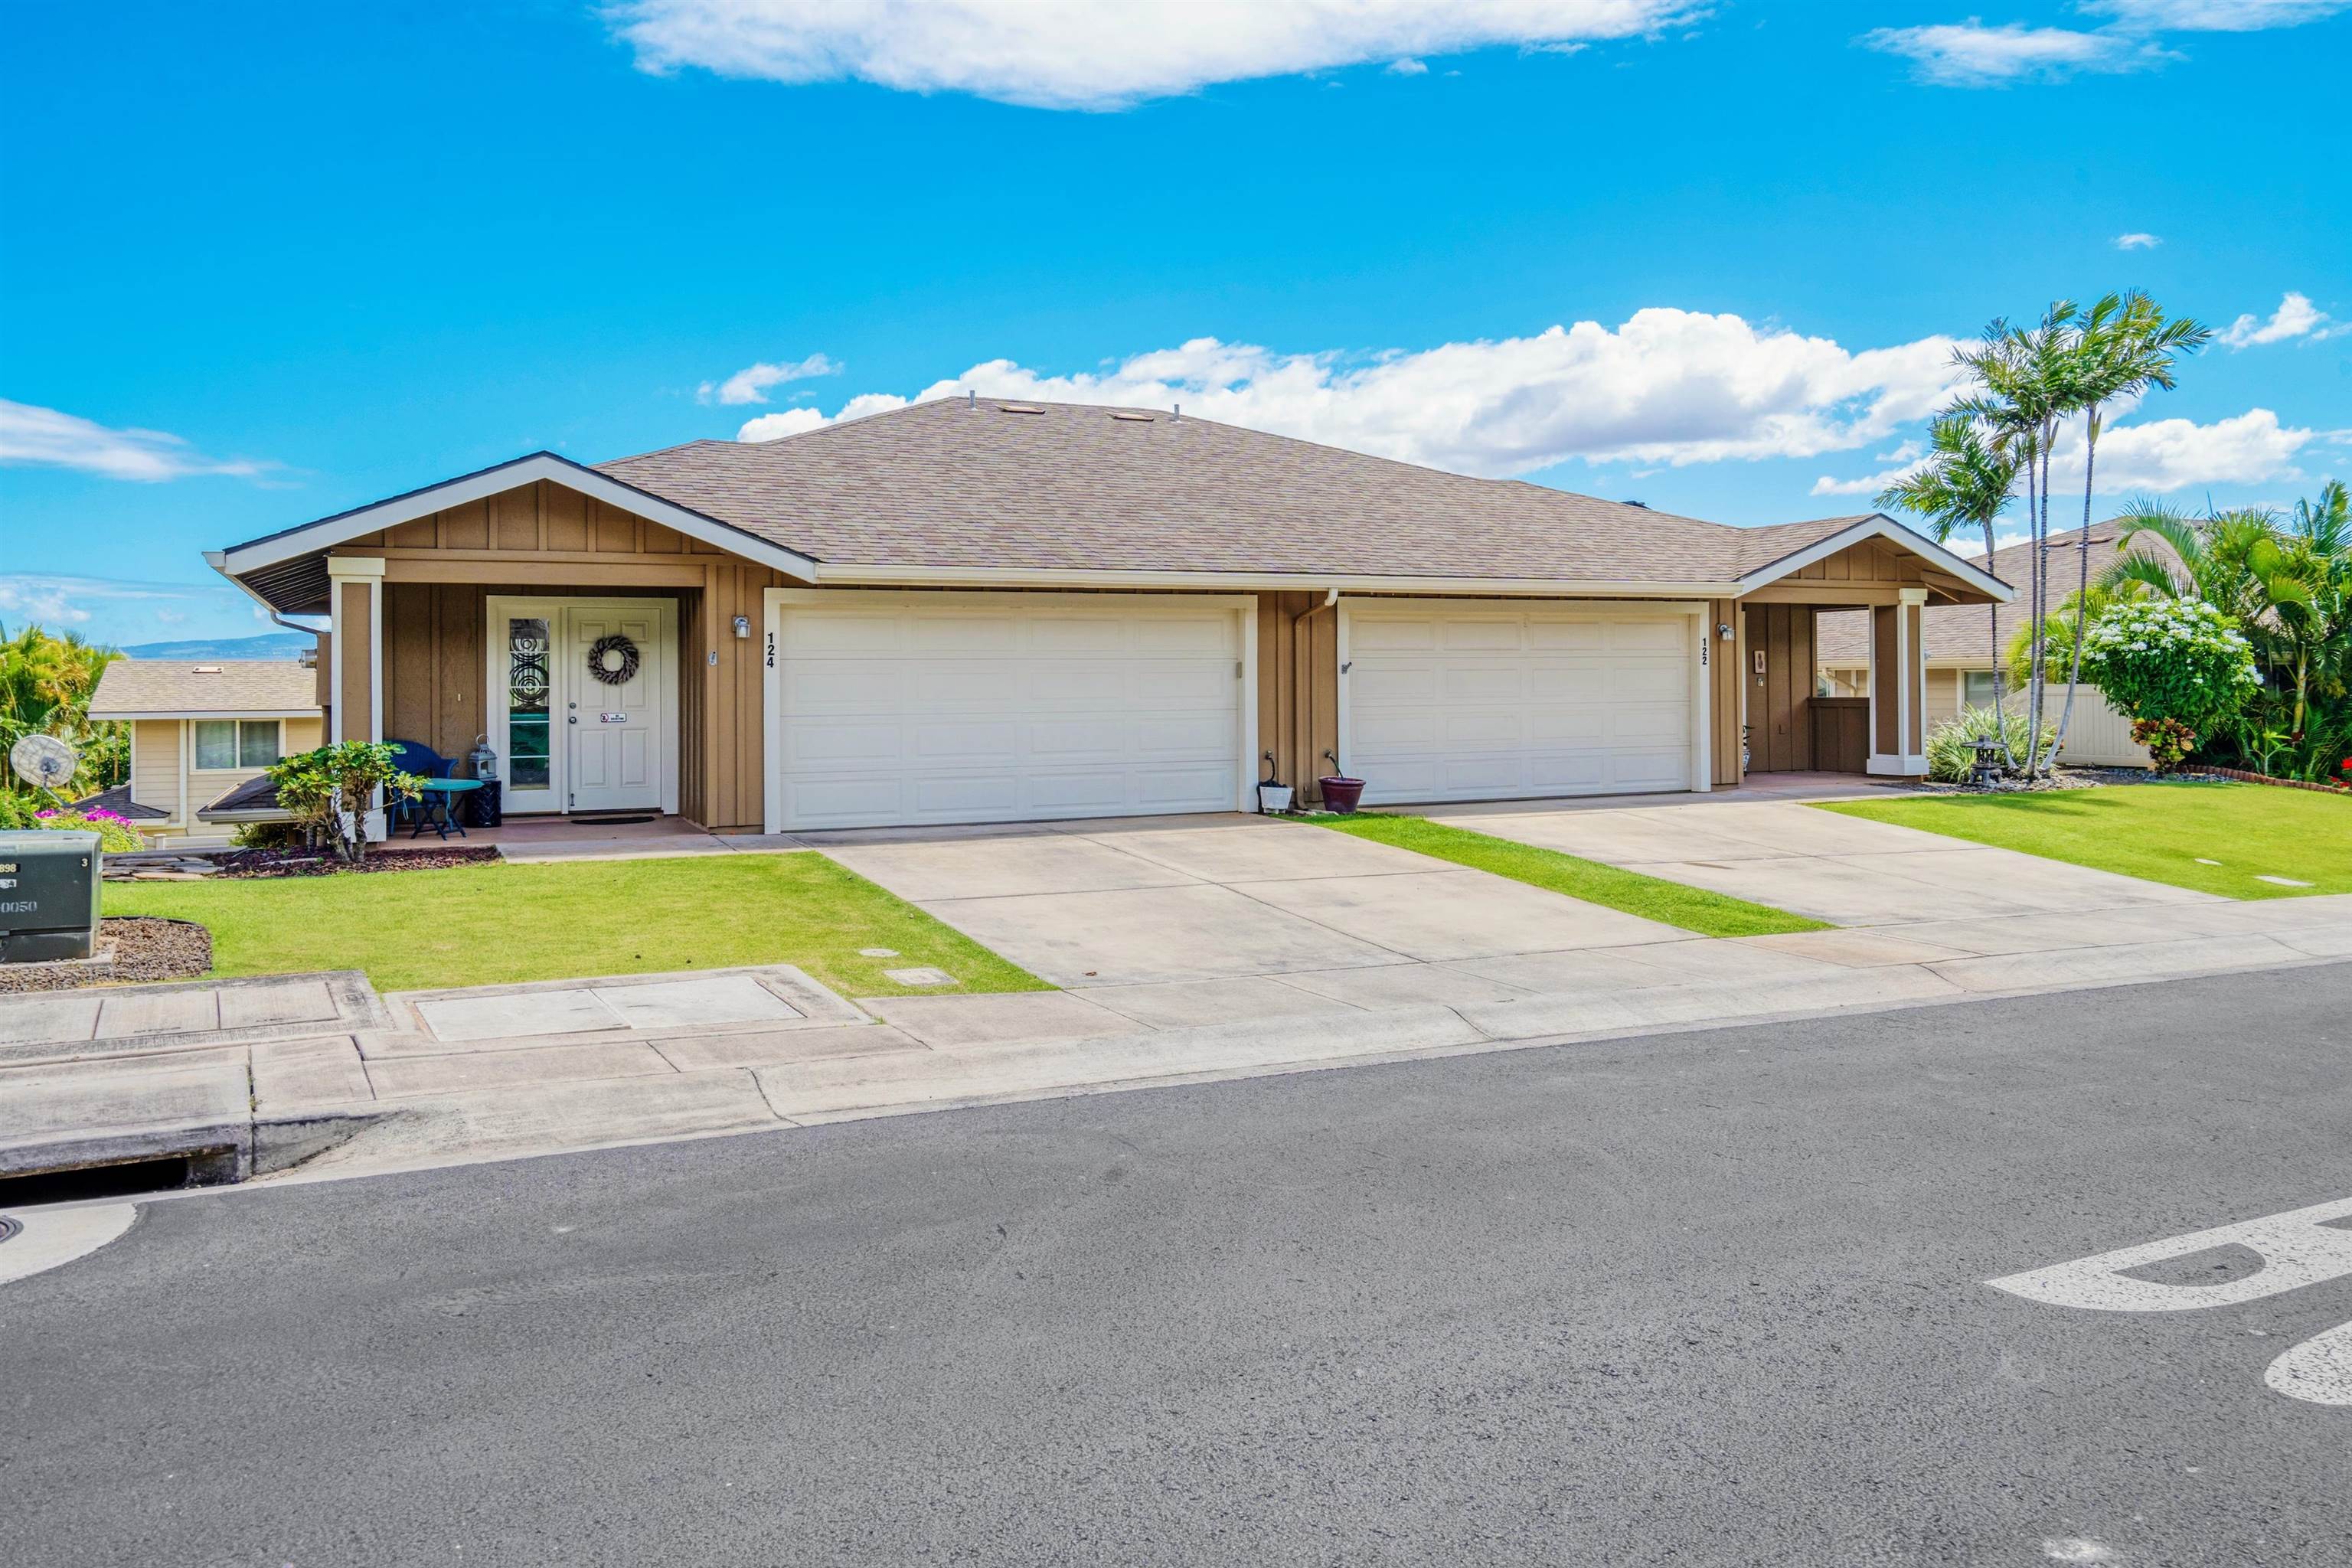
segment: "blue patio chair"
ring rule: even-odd
[[[403,772],[428,779],[446,779],[453,774],[456,760],[444,757],[421,742],[402,739],[388,739],[384,743],[394,751],[395,766]],[[404,821],[415,823],[412,837],[423,831],[426,805],[432,795],[391,800],[387,830],[395,829]]]

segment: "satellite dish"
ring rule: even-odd
[[[63,740],[47,734],[31,733],[20,738],[9,752],[10,763],[16,774],[27,783],[53,793],[71,782],[79,760],[74,748]]]

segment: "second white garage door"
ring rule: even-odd
[[[1021,821],[1235,809],[1244,787],[1243,701],[1248,623],[1234,599],[1176,596],[837,593],[801,600],[775,595],[773,826],[780,829]]]
[[[1366,781],[1368,803],[1522,798],[1689,789],[1694,773],[1693,654],[1699,625],[1685,615],[1504,606],[1390,605],[1345,603],[1345,764]]]

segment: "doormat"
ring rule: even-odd
[[[657,814],[644,813],[640,814],[599,815],[572,815],[568,820],[578,826],[619,826],[648,823],[657,819]]]

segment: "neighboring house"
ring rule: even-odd
[[[1987,608],[1931,607],[1924,617],[1927,655],[1927,717],[1931,726],[1955,718],[1963,707],[1989,707],[1993,700],[1995,647],[2005,658],[2010,641],[2027,621],[2023,605]],[[2130,721],[2087,683],[2079,689],[2064,752],[2067,760],[2088,764],[2148,766],[2148,753],[2130,739]],[[1858,616],[1825,614],[1819,618],[1816,658],[1824,695],[1847,697],[1866,689],[1869,675],[1866,633]],[[2128,549],[2173,560],[2169,548],[2151,533],[2123,542],[2123,520],[2111,520],[2090,526],[2092,579]],[[2077,546],[2085,531],[2077,529],[2051,535],[2052,578],[2046,598],[2053,611],[2074,592],[2081,572]],[[1992,574],[2023,592],[2031,575],[2032,545],[2029,542],[1997,551],[1990,563]],[[2054,705],[2064,701],[2065,670],[2051,671]],[[2000,618],[1997,639],[1990,624],[1995,614]],[[2004,678],[2003,693],[2012,694],[2015,687]]]
[[[327,692],[335,738],[408,738],[457,756],[488,736],[509,814],[661,810],[720,831],[767,831],[1255,809],[1254,784],[1269,772],[1316,799],[1314,779],[1338,766],[1369,779],[1374,803],[1727,788],[1741,781],[1741,718],[1778,734],[1805,726],[1813,673],[1756,661],[1758,631],[1826,606],[1864,610],[1887,654],[1853,718],[1852,771],[1906,777],[1925,770],[1921,613],[2007,599],[2000,580],[1879,514],[1738,529],[1516,482],[1473,479],[1161,411],[964,398],[914,405],[770,443],[703,441],[591,468],[544,452],[234,546],[207,559],[274,613],[331,616]]]
[[[270,762],[321,745],[324,720],[316,670],[292,658],[236,661],[180,661],[121,658],[107,665],[88,709],[92,720],[126,721],[131,727],[131,780],[82,804],[114,809],[163,847],[226,843],[240,817],[216,818],[208,810],[256,779]]]

